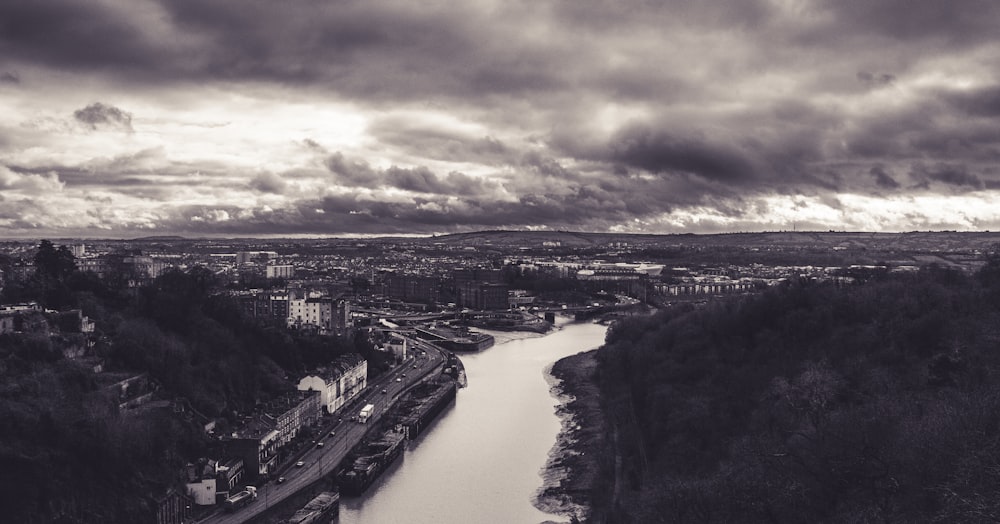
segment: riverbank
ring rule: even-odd
[[[562,422],[562,429],[552,450],[543,475],[544,481],[535,505],[544,511],[561,515],[580,522],[603,522],[605,513],[604,498],[594,496],[601,488],[599,481],[608,477],[600,473],[610,467],[605,456],[610,444],[607,440],[606,418],[600,408],[599,390],[594,378],[596,367],[596,349],[559,359],[549,372],[554,379],[552,387],[553,394],[562,402],[556,411]]]

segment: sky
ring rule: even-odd
[[[541,229],[641,233],[699,233],[789,230],[1000,230],[1000,3],[993,0],[555,0],[437,2],[433,0],[4,0],[0,13],[0,237],[270,236],[431,234],[492,229]]]

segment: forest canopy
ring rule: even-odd
[[[867,281],[844,284],[793,281],[754,296],[696,307],[678,306],[649,317],[615,323],[597,356],[605,409],[613,421],[621,467],[617,477],[610,467],[608,483],[621,493],[612,514],[617,522],[975,522],[1000,520],[1000,322],[1000,259],[994,257],[976,276],[932,266],[913,274],[873,274]]]

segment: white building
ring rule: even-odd
[[[320,403],[328,413],[334,413],[364,389],[367,384],[367,362],[360,354],[353,353],[339,357],[329,366],[301,379],[297,387],[301,391],[311,390],[320,392]]]
[[[325,330],[330,330],[332,326],[333,310],[333,302],[331,298],[325,297],[322,298],[310,297],[308,298],[302,298],[290,299],[288,303],[288,326],[294,328],[299,328],[305,326],[313,326]]]
[[[218,462],[210,460],[205,463],[196,465],[189,464],[187,467],[187,472],[186,492],[193,500],[194,504],[203,506],[216,504],[217,489],[217,483],[216,476],[218,472]]]
[[[395,333],[391,333],[389,340],[386,345],[386,348],[391,351],[397,360],[405,360],[406,356],[407,356],[408,342],[406,338]]]
[[[343,299],[334,300],[330,297],[311,297],[305,298],[289,298],[288,303],[288,309],[287,324],[289,328],[296,329],[312,327],[318,329],[321,334],[332,333],[341,333],[350,326],[350,307],[349,302]]]
[[[268,265],[266,268],[266,278],[271,279],[284,278],[286,279],[293,278],[295,273],[295,267],[292,265]]]
[[[209,478],[203,478],[195,482],[188,482],[186,485],[187,494],[191,497],[196,505],[213,505],[216,503],[217,483],[216,478],[213,477]]]

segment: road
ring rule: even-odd
[[[203,520],[199,524],[238,524],[246,521],[308,486],[331,472],[364,436],[371,423],[381,417],[403,392],[440,368],[446,360],[445,353],[435,345],[410,338],[411,354],[403,363],[375,381],[370,383],[366,389],[338,414],[342,416],[342,420],[337,420],[323,428],[317,441],[325,444],[321,447],[314,445],[302,454],[289,460],[290,465],[302,460],[304,466],[284,465],[277,474],[286,477],[283,483],[270,482],[258,487],[258,497],[256,501],[232,513],[224,513],[222,509]],[[372,420],[367,425],[350,420],[364,404],[373,404],[375,408]],[[350,412],[345,410],[356,405]],[[336,436],[330,436],[332,430]]]

